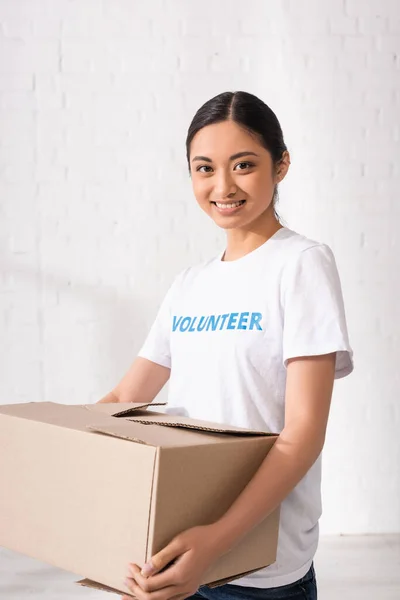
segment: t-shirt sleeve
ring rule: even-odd
[[[336,351],[336,360],[335,379],[344,377],[353,371],[353,352],[349,342],[341,284],[334,256],[330,248],[324,244],[319,244],[304,250],[285,267],[282,280],[283,328],[283,361],[286,368],[289,358],[327,354]]]
[[[168,368],[171,368],[171,360],[170,337],[172,326],[172,304],[181,278],[184,272],[177,275],[170,286],[160,305],[156,316],[144,342],[137,355]]]

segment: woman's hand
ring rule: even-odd
[[[125,583],[132,593],[140,600],[182,600],[194,594],[200,586],[204,574],[217,558],[223,554],[223,550],[218,547],[216,541],[216,532],[213,525],[195,527],[187,530],[175,537],[170,544],[153,557],[150,562],[145,565],[142,570],[135,564],[129,564],[129,576]],[[123,596],[122,600],[129,600],[130,596]],[[165,571],[159,572],[166,567]]]

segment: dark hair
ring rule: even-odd
[[[189,127],[186,142],[186,155],[190,174],[190,144],[196,133],[205,126],[228,120],[232,120],[247,131],[251,135],[256,135],[260,143],[270,152],[274,168],[281,159],[283,152],[287,150],[280,124],[275,114],[268,105],[256,96],[244,91],[224,92],[210,99],[198,109]],[[278,199],[278,190],[276,184],[273,197],[274,215],[279,219],[275,206]]]

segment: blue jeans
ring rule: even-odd
[[[305,576],[294,583],[278,587],[270,588],[261,588],[242,586],[231,584],[227,584],[214,588],[209,588],[206,586],[201,586],[195,595],[191,596],[188,600],[286,600],[317,600],[317,586],[313,564]]]

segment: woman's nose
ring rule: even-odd
[[[224,176],[220,176],[215,186],[214,190],[215,200],[222,200],[236,193],[236,186],[231,177],[223,175]]]

